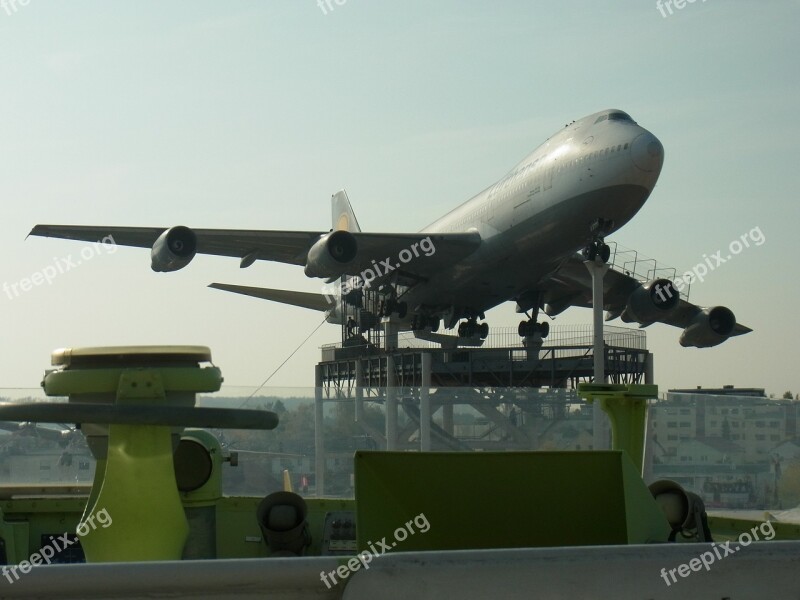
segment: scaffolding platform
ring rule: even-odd
[[[323,346],[320,367],[322,374],[322,384],[328,397],[349,396],[353,388],[418,387],[423,385],[422,357],[425,353],[431,357],[430,387],[541,387],[577,389],[578,383],[591,382],[593,374],[592,326],[572,326],[552,329],[550,336],[538,345],[522,341],[513,329],[499,329],[491,334],[480,347],[444,347],[409,334],[399,336],[399,347],[388,351],[360,337],[349,338],[345,342]],[[650,359],[646,344],[646,332],[640,329],[606,326],[604,332],[606,373],[609,383],[630,384],[643,383]],[[361,374],[356,376],[357,364]],[[394,373],[389,373],[390,363]]]
[[[593,381],[593,352],[591,347],[579,346],[562,346],[542,349],[533,355],[529,350],[512,348],[412,349],[407,348],[354,356],[350,348],[330,360],[321,362],[322,384],[330,397],[348,396],[352,389],[359,386],[370,389],[390,386],[415,387],[426,385],[423,373],[423,354],[431,357],[430,387],[543,387],[576,389],[578,384]],[[605,352],[605,366],[608,382],[622,384],[644,383],[650,353],[646,350],[606,346]],[[355,375],[360,365],[361,376]]]

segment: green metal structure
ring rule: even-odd
[[[653,581],[661,584],[656,568],[691,560],[709,545],[685,552],[669,541],[701,541],[705,512],[688,504],[676,527],[655,487],[647,488],[642,478],[647,400],[657,396],[656,385],[581,385],[579,393],[608,413],[612,431],[612,450],[580,452],[401,452],[359,451],[354,455],[355,499],[309,498],[276,503],[276,513],[264,512],[266,497],[227,497],[222,490],[223,448],[206,427],[268,429],[277,426],[277,416],[264,410],[216,409],[195,407],[195,394],[219,390],[223,378],[203,346],[95,348],[56,351],[42,385],[48,395],[69,398],[67,402],[0,405],[0,420],[78,423],[97,462],[94,481],[87,495],[15,495],[13,489],[0,498],[0,547],[6,558],[3,574],[26,597],[48,597],[72,588],[71,597],[82,597],[84,583],[65,583],[63,568],[81,575],[76,581],[104,582],[114,596],[123,587],[133,597],[152,597],[153,593],[215,597],[218,585],[233,597],[281,597],[368,598],[400,581],[395,597],[407,597],[422,576],[431,589],[477,589],[484,576],[499,577],[515,598],[533,583],[554,576],[566,561],[576,561],[596,576],[611,562],[628,565],[632,553],[647,553]],[[41,552],[48,535],[58,531],[76,532],[87,564],[32,569],[28,561]],[[765,527],[762,521],[710,516],[707,520],[717,544]],[[294,559],[270,544],[269,534],[285,535],[295,530],[304,532]],[[800,524],[774,523],[775,540],[800,540]],[[769,552],[751,551],[752,565],[778,564]],[[661,481],[671,498],[691,497],[676,484]],[[370,565],[364,556],[381,557],[385,551],[396,555]],[[784,559],[775,573],[786,582]],[[476,580],[466,585],[465,563]],[[785,550],[800,557],[800,546],[791,545]],[[291,513],[292,503],[303,509]]]
[[[366,550],[370,542],[388,536],[418,515],[423,513],[430,523],[430,531],[410,536],[397,546],[402,551],[602,545],[666,542],[670,532],[669,524],[628,457],[620,451],[590,452],[535,452],[417,453],[357,452],[355,461],[358,534],[359,549]]]

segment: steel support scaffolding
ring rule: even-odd
[[[370,447],[392,450],[530,450],[540,448],[540,440],[557,420],[568,418],[582,408],[575,392],[579,383],[595,381],[594,341],[584,335],[578,344],[544,346],[537,353],[520,346],[477,348],[396,348],[388,351],[372,346],[361,348],[346,345],[323,348],[323,361],[317,365],[317,386],[316,425],[322,425],[325,402],[354,402],[354,419],[366,436],[372,439]],[[652,355],[646,350],[644,332],[608,328],[600,350],[605,380],[611,383],[645,383],[652,381],[653,367]],[[467,406],[482,425],[472,434],[465,434],[463,425],[456,427],[455,405]],[[316,464],[318,490],[324,490],[325,437],[318,430]],[[366,420],[366,404],[381,407],[384,414],[383,427]],[[578,339],[562,334],[560,340]]]

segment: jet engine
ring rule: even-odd
[[[635,289],[628,299],[627,306],[620,316],[625,323],[637,322],[643,325],[647,325],[667,317],[678,305],[680,298],[679,293],[671,281],[664,279],[655,279]]]
[[[151,252],[151,267],[154,272],[170,272],[180,270],[189,264],[196,254],[197,246],[196,234],[190,228],[183,226],[175,226],[164,231],[157,239],[153,245]]]
[[[685,328],[679,339],[681,346],[702,348],[716,346],[727,340],[736,327],[736,319],[734,313],[726,307],[722,306],[704,309],[696,315],[690,325]]]
[[[324,235],[312,246],[308,253],[305,269],[305,274],[309,277],[323,277],[327,278],[338,277],[347,272],[347,267],[356,258],[358,246],[355,236],[347,231],[339,230]]]

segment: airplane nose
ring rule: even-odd
[[[663,163],[664,153],[663,147],[659,140],[651,133],[645,132],[636,137],[631,146],[631,156],[634,163],[639,169],[648,172],[656,171],[660,169]]]

